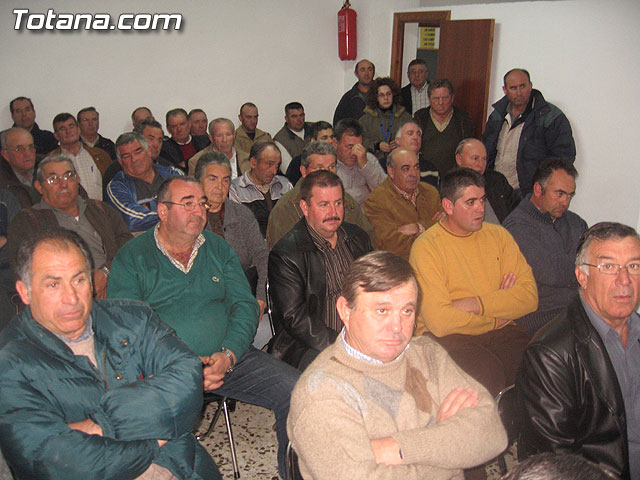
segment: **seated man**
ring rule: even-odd
[[[395,139],[397,147],[405,148],[413,152],[418,156],[420,167],[420,180],[429,184],[437,188],[439,181],[439,173],[434,164],[423,155],[421,151],[422,141],[422,129],[413,119],[400,126],[402,127],[397,131]]]
[[[486,387],[493,396],[514,382],[516,372],[529,338],[524,328],[516,324],[515,320],[535,310],[538,302],[536,286],[531,269],[510,234],[503,227],[483,222],[485,193],[483,177],[473,170],[461,168],[452,170],[442,178],[440,188],[441,201],[446,217],[428,230],[415,241],[411,249],[410,262],[414,269],[421,289],[425,294],[421,297],[420,311],[416,333],[421,334],[428,332],[445,348],[460,367]]]
[[[0,447],[16,478],[61,479],[93,479],[186,478],[196,480],[221,478],[209,455],[192,434],[200,416],[202,400],[202,366],[198,359],[158,317],[147,305],[126,300],[92,300],[91,254],[83,241],[73,232],[59,230],[42,231],[22,244],[18,255],[16,287],[22,300],[28,307],[6,327],[0,336],[0,381],[3,393],[0,397]]]
[[[300,178],[293,189],[283,195],[270,213],[267,228],[266,239],[270,249],[304,216],[300,207],[300,193],[302,181]],[[335,148],[331,143],[320,142],[312,142],[304,148],[301,158],[300,172],[303,178],[316,170],[328,170],[336,174],[337,157]],[[343,205],[345,221],[356,225],[363,229],[373,241],[374,235],[373,230],[363,213],[361,208],[349,194],[345,192]]]
[[[319,170],[309,174],[301,181],[299,206],[305,216],[274,247],[270,253],[268,271],[273,313],[272,313],[276,334],[270,344],[270,352],[276,357],[302,370],[325,348],[334,341],[342,327],[335,308],[336,301],[339,295],[344,274],[352,261],[372,250],[368,234],[355,225],[344,222],[344,191],[340,178],[328,170]]]
[[[149,108],[142,106],[133,110],[131,117],[133,127],[134,131],[143,120],[155,120],[154,116]]]
[[[277,174],[281,161],[280,150],[274,142],[263,142],[253,145],[250,154],[250,169],[241,176],[233,180],[230,187],[229,198],[234,201],[245,205],[252,211],[258,222],[262,236],[266,236],[269,215],[281,196],[293,188],[291,184],[286,178]]]
[[[282,154],[282,165],[283,171],[286,171],[288,165],[292,158],[300,154],[305,146],[310,142],[310,138],[312,123],[305,121],[305,113],[303,105],[298,102],[290,102],[285,107],[285,125],[274,135],[273,139],[281,150]]]
[[[579,288],[574,274],[576,251],[582,234],[587,228],[586,222],[578,215],[568,210],[572,198],[575,194],[577,171],[570,162],[552,158],[541,162],[533,178],[533,190],[507,218],[504,222],[504,226],[513,236],[532,269],[538,289],[539,303],[536,311],[517,320],[519,324],[525,327],[532,336],[540,328],[564,310]]]
[[[0,169],[0,188],[6,188],[13,194],[23,208],[28,208],[39,200],[40,196],[32,185],[36,155],[36,150],[33,139],[30,133],[24,129],[17,127],[13,127],[0,133],[1,150]]]
[[[238,118],[241,123],[235,131],[235,140],[234,144],[237,150],[243,153],[247,158],[254,143],[258,143],[273,140],[270,134],[257,128],[259,114],[257,106],[250,102],[246,102],[240,107],[240,111]]]
[[[198,135],[192,136],[190,132],[191,128],[187,113],[183,108],[177,108],[168,111],[166,114],[166,126],[169,133],[171,133],[171,138],[165,139],[162,146],[161,156],[170,161],[172,166],[181,169],[185,174],[187,171],[187,163],[190,158],[210,144],[210,138],[206,135]]]
[[[158,220],[156,195],[162,182],[169,177],[182,175],[178,169],[161,165],[152,161],[147,143],[144,138],[134,132],[121,134],[116,141],[116,153],[123,170],[117,173],[107,187],[107,200],[122,216],[127,226],[132,233],[137,233],[145,231],[156,224]]]
[[[543,451],[576,453],[612,471],[617,479],[640,479],[640,395],[638,369],[640,362],[640,317],[636,311],[640,301],[640,238],[633,228],[617,223],[603,222],[593,226],[583,234],[575,262],[575,274],[580,285],[579,296],[574,297],[566,311],[540,331],[526,350],[516,383],[521,413],[518,453],[521,458]]]
[[[388,178],[369,194],[365,203],[365,213],[375,232],[375,246],[377,250],[389,250],[407,261],[414,240],[428,228],[439,220],[442,214],[438,192],[434,187],[420,180],[420,164],[416,153],[404,148],[396,148],[390,155],[387,161]]]
[[[89,198],[103,200],[102,176],[112,162],[108,154],[100,148],[85,146],[80,139],[80,131],[76,119],[70,113],[60,113],[53,118],[54,134],[61,146],[48,154],[53,155],[62,153],[70,158],[78,174],[80,183],[87,193]]]
[[[81,109],[76,116],[80,130],[80,137],[83,144],[92,147],[96,147],[101,149],[107,153],[111,158],[112,162],[116,160],[115,146],[112,140],[104,137],[98,133],[100,124],[99,121],[99,114],[93,106]]]
[[[501,224],[505,219],[516,207],[520,202],[520,198],[509,184],[506,178],[500,172],[486,169],[487,159],[486,150],[483,144],[479,140],[472,138],[461,140],[456,149],[456,162],[459,167],[468,168],[477,172],[484,177],[486,198],[485,205],[485,222],[496,224]]]
[[[30,98],[22,96],[13,99],[10,103],[10,111],[13,122],[13,127],[23,128],[30,133],[38,155],[44,156],[53,150],[58,146],[58,142],[52,132],[45,130],[41,130],[35,121],[36,117],[36,112],[33,104]]]
[[[344,119],[337,123],[334,132],[337,142],[336,148],[338,161],[337,168],[337,174],[342,181],[346,192],[350,194],[363,209],[365,200],[369,193],[385,180],[386,175],[377,159],[373,154],[368,152],[362,143],[363,133],[362,127],[358,121],[353,119]]]
[[[66,156],[59,154],[46,157],[38,166],[34,186],[42,196],[42,200],[31,208],[21,210],[14,218],[9,227],[8,248],[11,261],[14,262],[20,244],[33,236],[40,230],[59,226],[75,232],[88,244],[95,268],[91,271],[94,293],[97,298],[105,298],[111,264],[118,250],[132,237],[119,214],[110,206],[100,201],[82,198],[78,194],[78,176],[72,163]]]
[[[191,127],[190,132],[192,136],[201,135],[207,135],[208,118],[204,110],[197,108],[191,110],[188,114],[188,119],[190,123]]]
[[[158,194],[158,214],[160,221],[156,226],[126,244],[115,257],[108,289],[109,298],[132,298],[149,303],[162,319],[176,330],[178,335],[201,359],[204,366],[204,390],[271,409],[275,412],[278,443],[278,462],[280,475],[284,478],[287,444],[286,423],[291,391],[299,376],[296,370],[264,352],[251,347],[258,320],[258,304],[252,294],[237,256],[229,244],[213,232],[205,231],[207,203],[205,194],[198,182],[190,177],[173,177],[164,182]]]
[[[209,137],[212,143],[189,159],[188,166],[188,174],[193,177],[198,160],[201,156],[208,152],[216,151],[224,154],[229,160],[231,168],[231,180],[235,179],[250,169],[249,152],[236,150],[235,146],[234,125],[232,121],[226,118],[216,118],[209,123]]]
[[[317,141],[329,143],[335,148],[337,143],[333,134],[333,129],[332,125],[324,121],[316,121],[311,129],[311,142],[315,142]],[[296,185],[301,176],[301,161],[303,153],[301,153],[293,158],[287,167],[285,175],[293,185]]]
[[[305,479],[331,479],[340,480],[462,478],[462,469],[482,464],[498,454],[506,447],[507,438],[494,402],[486,389],[461,370],[438,344],[427,336],[412,339],[418,306],[418,286],[413,271],[407,262],[388,252],[373,252],[355,261],[347,272],[337,306],[344,327],[338,339],[317,357],[301,377],[294,391],[288,425],[292,445],[298,454],[300,469]]]

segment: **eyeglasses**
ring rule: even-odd
[[[582,263],[585,265],[596,268],[598,269],[600,273],[607,275],[618,275],[622,268],[626,268],[628,275],[640,275],[640,263],[630,263],[626,265],[621,265],[614,263],[603,262],[597,265]]]
[[[35,152],[36,150],[34,144],[29,144],[31,145],[23,146],[21,145],[15,148],[5,148],[7,149],[5,150],[12,151],[22,154],[26,152]]]
[[[161,203],[181,206],[187,211],[194,211],[197,205],[204,210],[208,210],[210,208],[210,204],[206,201],[198,202],[190,201],[183,203],[178,203],[169,201],[165,201]]]
[[[63,180],[67,182],[74,181],[77,179],[77,173],[73,172],[67,172],[61,176],[54,174],[46,178],[44,181],[45,182],[50,185],[55,185],[59,184]]]

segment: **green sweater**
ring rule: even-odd
[[[120,250],[114,259],[108,284],[108,298],[129,298],[147,302],[156,311],[163,321],[175,329],[180,338],[199,356],[207,356],[220,351],[222,345],[232,351],[238,359],[252,342],[257,327],[258,305],[251,292],[238,258],[228,243],[212,232],[204,231],[205,242],[200,248],[189,273],[185,274],[175,267],[156,246],[153,228],[129,242]]]

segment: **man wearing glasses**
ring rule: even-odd
[[[117,252],[132,236],[118,213],[108,205],[101,201],[83,198],[78,195],[79,185],[78,176],[71,160],[63,154],[49,156],[41,161],[37,168],[34,186],[42,196],[40,202],[28,209],[24,209],[17,213],[9,225],[8,236],[8,252],[10,261],[14,262],[18,248],[24,240],[33,236],[37,231],[59,226],[75,232],[88,244],[93,260],[92,276],[94,295],[98,298],[105,298],[111,264]]]
[[[640,479],[640,377],[637,372],[640,361],[640,317],[636,311],[640,300],[640,238],[633,228],[614,222],[602,222],[591,227],[582,235],[575,262],[575,269],[580,295],[570,303],[567,310],[540,332],[526,349],[516,384],[522,414],[518,452],[521,459],[539,452],[550,451],[578,454],[611,470],[616,478]]]
[[[581,235],[587,228],[586,222],[579,216],[568,209],[576,190],[576,180],[578,173],[569,160],[550,158],[543,161],[538,167],[533,178],[533,190],[504,221],[503,226],[511,233],[532,269],[538,289],[539,303],[536,311],[517,320],[531,335],[560,313],[567,305],[577,291],[578,285],[574,273],[575,256]]]
[[[203,364],[204,390],[270,409],[275,413],[279,448],[278,457],[281,476],[285,478],[285,455],[287,443],[286,424],[291,392],[298,377],[296,370],[271,356],[251,346],[257,328],[258,305],[251,291],[237,255],[226,241],[211,231],[203,231],[207,217],[208,203],[200,183],[192,177],[171,177],[160,186],[157,199],[158,225],[126,244],[115,258],[108,290],[108,297],[136,299],[149,303],[163,321],[170,325],[193,352],[200,356]]]

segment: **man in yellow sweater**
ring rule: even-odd
[[[410,262],[415,271],[422,293],[416,334],[432,334],[463,369],[487,388],[493,395],[514,382],[517,369],[529,338],[525,330],[513,321],[537,309],[538,300],[537,290],[532,271],[511,235],[501,226],[483,223],[485,194],[483,177],[473,170],[460,168],[445,174],[440,187],[440,195],[446,218],[430,228],[414,242],[410,255]]]

